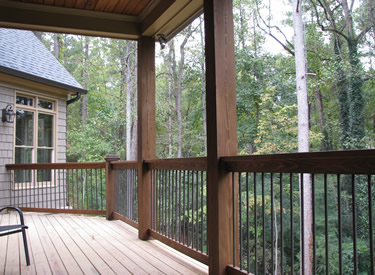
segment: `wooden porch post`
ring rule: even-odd
[[[110,221],[113,217],[114,207],[114,171],[112,168],[111,162],[120,160],[120,158],[116,155],[107,155],[105,158],[106,164],[105,168],[106,170],[106,219]]]
[[[151,173],[144,164],[144,159],[154,159],[156,156],[156,133],[155,110],[155,40],[151,37],[141,37],[138,41],[138,237],[143,240],[148,239],[148,230],[151,225]]]
[[[237,154],[237,128],[236,105],[235,67],[234,44],[234,34],[233,23],[232,0],[204,0],[205,40],[206,67],[207,141],[207,149],[208,169],[207,173],[208,195],[208,225],[209,257],[209,274],[225,274],[225,267],[233,262],[233,212],[232,201],[233,195],[230,174],[220,168],[219,159],[223,156],[232,156]]]

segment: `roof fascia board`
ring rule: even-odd
[[[137,39],[140,35],[140,23],[138,17],[100,12],[73,9],[40,5],[27,3],[4,0],[0,0],[0,27],[16,28],[37,30],[39,31],[60,32],[86,35],[101,36],[123,39]]]
[[[165,35],[168,41],[176,34],[181,30],[194,19],[202,13],[203,9],[203,0],[175,0],[172,5],[171,5],[150,24],[144,24],[142,27],[142,36],[155,36],[160,33]]]
[[[68,91],[71,93],[76,94],[76,93],[87,94],[88,92],[87,90],[79,88],[64,84],[54,81],[39,77],[29,74],[1,66],[0,67],[0,73],[2,73],[16,77],[28,80],[49,86]]]

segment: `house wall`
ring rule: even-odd
[[[15,198],[19,198],[20,193],[21,194],[27,195],[28,199],[27,198],[28,203],[38,200],[38,196],[35,191],[29,190],[28,191],[22,190],[15,191],[12,187],[12,173],[6,170],[5,165],[8,164],[14,163],[13,157],[14,153],[14,123],[4,123],[0,121],[0,207],[12,205],[21,207],[26,205],[19,204]],[[66,133],[67,129],[66,122],[66,110],[67,112],[66,102],[67,96],[54,96],[34,91],[28,91],[23,88],[21,91],[24,93],[30,92],[29,93],[42,95],[52,99],[55,99],[57,104],[55,142],[56,142],[55,161],[61,163],[66,162]],[[0,82],[0,110],[6,107],[7,104],[11,104],[14,108],[15,100],[15,93],[21,90],[13,87],[6,87],[6,84]],[[48,194],[53,194],[53,196],[43,199],[53,203],[50,205],[55,205],[54,201],[58,200],[58,205],[63,206],[65,194],[62,193],[64,189],[59,186],[58,188],[54,187],[43,188],[39,188],[39,193]],[[66,180],[59,180],[60,183],[64,183]]]
[[[13,143],[14,123],[4,123],[0,120],[0,207],[10,204],[10,183],[11,177],[10,173],[6,170],[5,165],[13,162]],[[0,111],[4,108],[9,104],[14,105],[14,90],[6,87],[0,86]]]

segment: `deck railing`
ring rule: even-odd
[[[151,160],[146,162],[151,170],[151,236],[158,239],[192,257],[204,263],[208,263],[207,218],[207,192],[206,175],[207,165],[206,158],[192,158],[186,159]]]
[[[128,223],[137,228],[138,218],[138,187],[137,166],[137,162],[125,161],[117,161],[112,163],[112,167],[115,173],[114,180],[114,217],[122,220]]]
[[[326,274],[330,273],[345,274],[374,274],[374,237],[373,225],[374,217],[375,159],[373,152],[357,151],[347,152],[293,154],[262,156],[230,157],[222,159],[225,169],[233,174],[233,191],[236,195],[233,201],[234,215],[233,225],[235,234],[233,240],[234,252],[233,265],[248,273],[263,274],[285,273],[290,274],[303,274],[308,260],[306,253],[311,252],[312,274]],[[306,243],[300,242],[303,238],[310,221],[313,238]],[[306,200],[311,197],[311,213],[306,213]],[[305,187],[311,187],[311,192],[306,192]],[[311,182],[306,186],[306,181]]]
[[[374,241],[375,155],[372,151],[363,151],[311,153],[283,154],[277,155],[224,157],[219,160],[223,169],[232,175],[233,193],[233,241],[233,266],[228,266],[229,273],[280,274],[301,273],[307,262],[306,254],[311,252],[312,274],[336,273],[341,274],[374,273]],[[122,162],[113,156],[104,162],[92,163],[15,164],[5,166],[10,170],[12,204],[27,210],[97,214],[107,213],[107,217],[120,219],[137,228],[138,224],[138,185],[137,162]],[[148,234],[187,255],[207,264],[209,252],[207,233],[207,158],[191,158],[185,159],[147,160],[143,163],[151,172],[150,207],[151,219]],[[312,238],[307,245],[301,242],[311,221]],[[311,198],[311,213],[306,213],[306,201]]]
[[[104,162],[97,162],[93,163],[68,163],[12,164],[6,165],[10,176],[10,185],[9,189],[11,205],[30,211],[48,211],[61,212],[84,213],[103,214],[105,209],[106,194]]]

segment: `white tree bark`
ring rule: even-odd
[[[302,0],[293,0],[293,21],[294,33],[295,55],[296,77],[297,100],[298,104],[298,152],[309,152],[309,123],[308,106],[307,83],[307,63],[305,47],[305,43],[303,23]],[[303,239],[301,230],[301,255],[303,247],[304,259],[301,258],[301,275],[302,273],[302,263],[304,266],[304,274],[312,274],[312,250],[311,252],[313,238],[312,233],[312,219],[311,186],[310,175],[304,173],[303,179],[300,183],[301,209],[303,205],[303,220],[301,220],[301,229],[303,224]],[[303,183],[303,193],[301,192]]]

